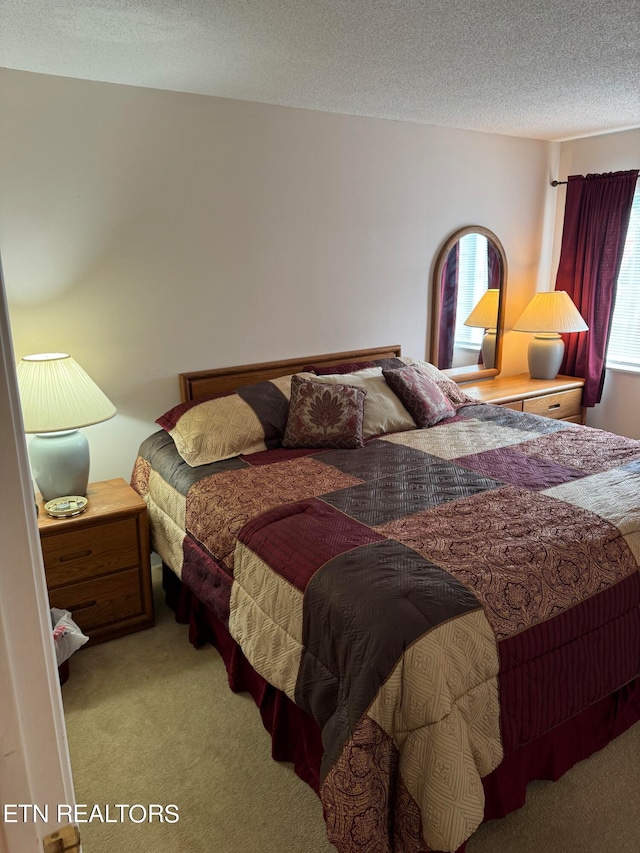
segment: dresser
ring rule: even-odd
[[[38,523],[50,602],[51,606],[69,610],[74,620],[89,639],[89,644],[95,644],[154,625],[154,615],[150,568],[150,554],[146,504],[123,479],[113,479],[90,484],[87,491],[88,507],[82,514],[68,518],[52,518],[46,514],[40,495],[36,496],[38,507]]]
[[[584,423],[584,411],[582,405],[582,399],[584,380],[579,378],[564,376],[558,376],[551,380],[533,379],[526,373],[513,376],[499,376],[485,381],[461,384],[460,388],[473,397],[487,403],[492,403],[520,411],[576,423]]]

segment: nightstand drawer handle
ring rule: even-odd
[[[85,558],[91,555],[93,550],[88,549],[87,550],[79,552],[72,554],[62,555],[59,557],[59,561],[62,562],[75,560]]]
[[[561,405],[560,403],[556,403],[548,406],[548,410],[550,410],[559,409]]]

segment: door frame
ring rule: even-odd
[[[47,806],[48,821],[21,818],[6,821],[4,810],[0,816],[0,849],[18,853],[43,849],[42,839],[69,821],[58,821],[58,805],[75,803],[63,708],[50,620],[50,611],[19,397],[8,310],[0,259],[0,437],[0,466],[2,489],[0,500],[0,681],[2,687],[2,712],[0,716],[0,803]]]

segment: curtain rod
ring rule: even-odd
[[[560,185],[564,185],[568,184],[568,180],[564,181],[552,180],[550,183],[551,186],[555,188],[556,187]],[[596,177],[598,176],[593,176]]]

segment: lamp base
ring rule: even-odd
[[[495,357],[497,329],[486,329],[482,342],[482,359],[484,368],[491,369],[495,367]]]
[[[76,430],[34,435],[29,444],[29,452],[34,479],[45,502],[67,495],[85,496],[87,491],[90,461],[88,441],[84,435]]]
[[[528,357],[529,371],[531,378],[542,379],[554,379],[557,375],[560,368],[564,352],[564,342],[558,333],[538,333],[529,344]]]

